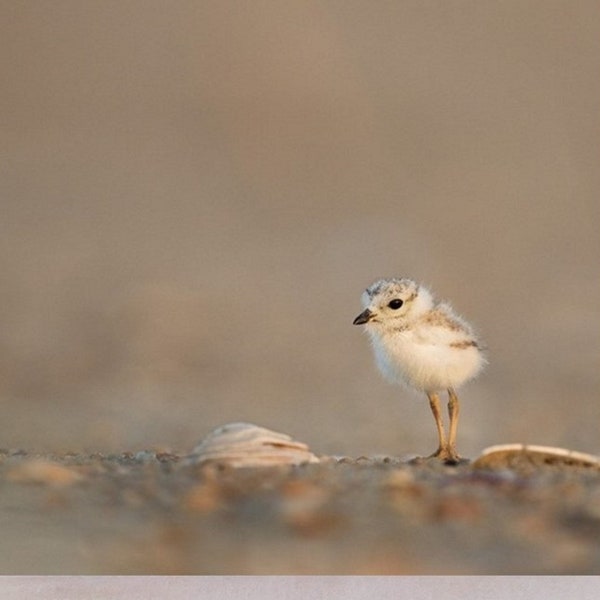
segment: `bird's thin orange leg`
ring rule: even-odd
[[[449,435],[447,447],[447,452],[448,456],[446,460],[450,462],[458,462],[460,458],[456,450],[456,443],[459,413],[459,400],[453,388],[448,388],[448,395],[449,399],[448,403],[449,425]]]
[[[438,434],[439,444],[437,451],[432,454],[431,457],[438,457],[444,459],[447,448],[447,443],[440,408],[440,403],[439,396],[434,392],[427,392],[431,410],[433,414],[436,424]]]

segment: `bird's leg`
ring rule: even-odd
[[[440,403],[438,395],[434,392],[427,392],[431,410],[433,414],[436,424],[438,434],[439,444],[437,451],[432,454],[431,457],[438,457],[444,459],[447,452],[447,444],[443,424],[440,408]]]
[[[451,387],[447,389],[449,399],[448,403],[449,425],[449,435],[447,447],[447,451],[448,457],[445,459],[450,462],[458,462],[460,458],[456,450],[456,442],[459,412],[459,400],[454,389]]]

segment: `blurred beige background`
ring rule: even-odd
[[[106,452],[150,448],[188,449],[211,429],[228,421],[246,420],[295,435],[320,453],[397,455],[432,451],[437,438],[425,399],[384,383],[374,366],[367,340],[353,324],[362,289],[379,276],[406,275],[424,281],[477,325],[489,348],[490,366],[480,380],[464,388],[459,447],[467,457],[494,443],[525,441],[600,453],[599,360],[599,282],[600,5],[595,1],[419,2],[311,2],[5,1],[0,3],[1,86],[0,353],[0,446],[43,451],[85,450]]]

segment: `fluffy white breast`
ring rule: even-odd
[[[450,387],[457,388],[477,375],[485,363],[478,346],[467,345],[463,335],[462,341],[451,332],[438,328],[429,328],[429,330],[413,330],[390,332],[382,335],[374,329],[370,331],[377,364],[383,375],[390,381],[405,384],[418,390],[429,391],[439,391]]]

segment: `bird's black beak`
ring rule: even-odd
[[[356,317],[353,322],[354,325],[361,325],[366,323],[371,319],[373,315],[369,309],[366,309]]]

